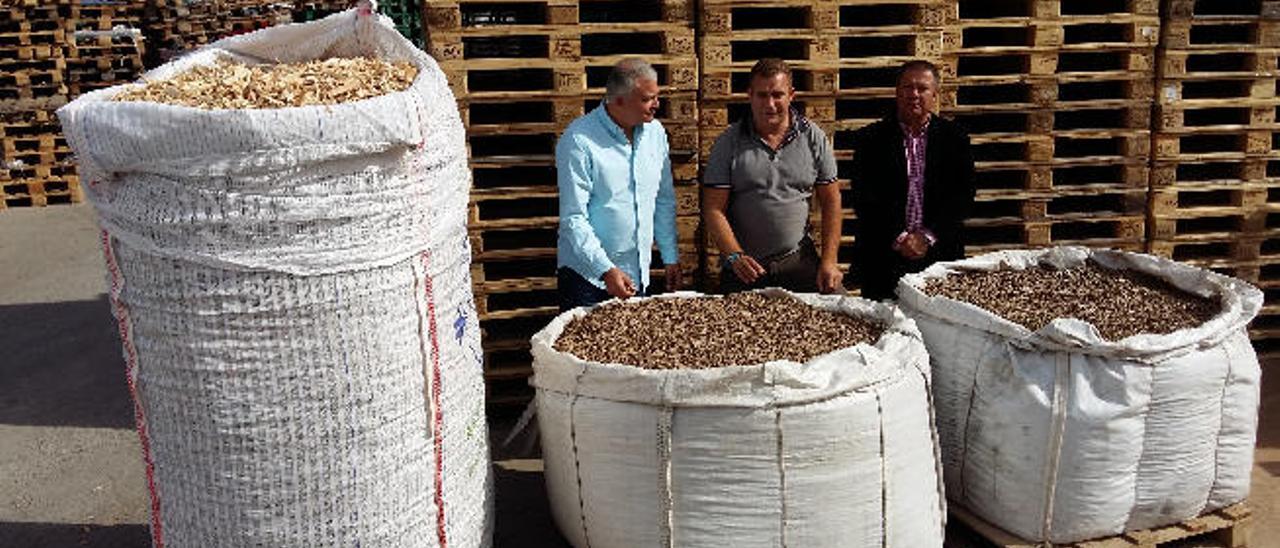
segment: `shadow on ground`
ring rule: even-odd
[[[0,539],[4,539],[4,546],[28,548],[74,548],[87,546],[95,548],[149,548],[151,543],[147,526],[142,524],[128,524],[108,526],[39,523],[16,523],[0,522]]]
[[[95,300],[0,306],[0,339],[3,349],[0,359],[0,374],[4,387],[0,392],[0,424],[31,426],[61,426],[132,429],[134,425],[117,328],[105,295]]]

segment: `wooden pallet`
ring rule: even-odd
[[[431,1],[426,3],[425,25],[433,31],[452,31],[467,28],[539,25],[588,25],[663,23],[693,27],[693,2],[689,0],[661,0],[654,2],[579,2],[575,0],[526,1],[496,5],[479,2]]]
[[[1243,154],[1247,156],[1260,156],[1269,154],[1272,147],[1273,131],[1269,129],[1256,129],[1251,126],[1247,128],[1200,128],[1160,131],[1155,136],[1155,151],[1157,159],[1174,159],[1185,156],[1207,157],[1214,155],[1229,154]]]
[[[1051,20],[1030,19],[968,20],[949,26],[944,37],[944,46],[947,51],[965,55],[985,55],[1031,51],[1055,50],[1059,52],[1078,53],[1101,51],[1150,51],[1158,44],[1160,20],[1152,16],[1126,16],[1104,15]]]
[[[0,88],[0,102],[35,101],[45,100],[52,101],[65,100],[68,91],[63,81],[53,82],[28,83],[10,87]]]
[[[1253,517],[1252,510],[1245,502],[1234,505],[1168,526],[1128,532],[1113,537],[1063,544],[1038,543],[1022,539],[1000,529],[958,505],[953,504],[948,507],[950,517],[969,528],[1000,548],[1158,548],[1185,539],[1199,539],[1216,541],[1228,548],[1240,548],[1248,546]]]
[[[697,89],[697,64],[692,33],[689,29],[646,31],[620,31],[604,33],[580,33],[577,38],[558,41],[554,48],[541,37],[505,37],[493,39],[472,50],[477,57],[466,58],[466,47],[458,60],[455,50],[448,52],[441,64],[457,97],[517,100],[536,97],[580,95],[603,92],[609,68],[624,58],[639,55],[651,62],[659,73],[659,83],[666,91],[691,92]],[[438,43],[433,37],[431,49],[439,51]],[[521,57],[526,55],[539,55],[543,57]]]
[[[62,2],[39,0],[28,0],[26,4],[9,0],[0,7],[0,29],[4,29],[8,25],[13,25],[18,23],[39,24],[46,21],[57,21],[63,18],[64,8],[58,4],[66,4]]]
[[[1155,86],[1150,72],[1133,72],[1121,75],[1023,76],[991,76],[944,79],[939,95],[939,103],[945,112],[963,113],[1002,112],[1038,109],[1060,110],[1064,107],[1106,108],[1129,107],[1141,112],[1149,108],[1155,93]]]
[[[58,133],[49,133],[8,137],[0,138],[0,151],[4,153],[4,158],[8,159],[20,154],[37,153],[53,153],[70,151],[63,136],[59,131]]]
[[[119,27],[109,30],[77,30],[72,36],[73,42],[67,50],[65,78],[68,92],[73,97],[95,90],[134,80],[145,70],[144,58],[146,53],[143,34],[136,28]]]
[[[54,30],[4,33],[0,33],[0,47],[7,48],[14,48],[22,46],[44,45],[51,46],[59,46],[65,44],[67,40],[67,35],[65,31],[61,29]]]
[[[1280,234],[1270,231],[1261,234],[1241,235],[1231,231],[1179,235],[1167,240],[1149,240],[1146,245],[1148,253],[1210,269],[1255,263],[1270,255],[1274,255],[1280,244]]]
[[[1167,0],[1164,16],[1171,20],[1178,20],[1194,18],[1239,17],[1263,17],[1275,19],[1280,19],[1280,1],[1274,0],[1262,0],[1258,2],[1206,2],[1202,0]]]
[[[0,181],[0,209],[20,207],[40,207],[52,205],[78,203],[83,200],[83,194],[79,184],[78,177],[71,176],[60,178],[46,178],[29,180],[9,181]]]
[[[66,11],[66,17],[71,23],[72,29],[81,30],[108,31],[119,26],[134,28],[141,27],[145,2],[139,1],[120,1],[122,2],[91,4],[72,4]]]
[[[801,2],[784,0],[753,0],[747,1],[709,0],[703,3],[699,14],[701,32],[707,35],[722,35],[747,36],[751,34],[796,35],[845,31],[858,32],[888,31],[893,32],[922,27],[940,27],[946,23],[949,9],[946,2],[935,1],[889,0],[878,2],[840,1]]]
[[[63,24],[58,17],[57,12],[53,11],[51,17],[45,18],[17,19],[7,18],[0,18],[0,34],[14,35],[38,33],[60,32],[64,30]],[[12,10],[0,11],[0,14],[12,13]]]
[[[1132,15],[1142,15],[1153,16],[1158,14],[1161,0],[1126,0],[1118,2],[1076,2],[1072,0],[1031,0],[1023,2],[971,2],[961,5],[955,5],[950,17],[950,21],[973,20],[997,20],[1006,19],[1051,20],[1060,18],[1085,17],[1105,15],[1125,16]]]
[[[0,182],[8,182],[26,180],[37,180],[66,179],[76,176],[78,172],[76,163],[72,161],[54,161],[34,163],[19,162],[7,160],[0,164]]]
[[[0,88],[12,89],[21,88],[41,88],[54,87],[63,82],[65,73],[65,65],[59,62],[57,68],[41,69],[22,69],[7,71],[0,73]]]
[[[52,110],[37,110],[33,109],[13,112],[0,112],[0,138],[9,137],[21,137],[56,132],[60,129],[59,122]]]
[[[1155,188],[1189,183],[1194,184],[1230,183],[1242,181],[1254,181],[1267,178],[1268,157],[1249,156],[1242,153],[1185,155],[1173,160],[1160,159],[1155,162],[1152,169],[1151,186]]]
[[[1280,54],[1280,48],[1228,47],[1217,50],[1203,50],[1165,49],[1159,61],[1158,71],[1160,78],[1171,79],[1246,79],[1276,77],[1280,70],[1277,66],[1277,59]]]
[[[970,219],[965,223],[967,244],[977,248],[1010,248],[1043,247],[1065,245],[1079,245],[1091,247],[1116,247],[1141,248],[1144,240],[1145,216],[1137,215],[1112,217],[1091,215],[1070,216],[1060,220],[1044,220],[1026,221],[1014,218],[996,219]]]
[[[1191,132],[1200,130],[1237,131],[1246,131],[1252,129],[1263,129],[1277,126],[1276,108],[1280,106],[1280,98],[1275,99],[1245,100],[1180,101],[1157,106],[1153,122],[1153,130],[1162,133],[1177,133],[1181,131]]]
[[[1253,16],[1219,17],[1165,20],[1161,26],[1162,34],[1161,41],[1165,48],[1189,50],[1200,49],[1213,50],[1227,48],[1246,48],[1251,47],[1272,48],[1280,46],[1280,20]]]
[[[1238,183],[1196,185],[1183,185],[1155,188],[1151,190],[1148,208],[1148,232],[1152,238],[1165,240],[1188,235],[1234,231],[1244,236],[1266,232],[1268,217],[1273,206],[1268,200],[1274,195],[1280,195],[1280,187],[1258,182],[1242,182]]]
[[[954,79],[958,82],[989,82],[994,79],[1005,78],[1028,78],[1048,76],[1080,78],[1123,79],[1134,73],[1154,73],[1155,55],[1153,51],[1122,49],[1110,50],[1068,51],[1047,48],[1007,52],[991,52],[973,53],[943,52],[941,70],[944,82]]]
[[[1066,196],[1072,195],[1148,189],[1149,169],[1144,163],[1115,162],[1101,165],[1059,165],[977,166],[977,189],[996,192],[1029,193],[1049,193]]]
[[[1277,99],[1275,78],[1223,78],[1219,79],[1175,80],[1165,79],[1158,83],[1159,104],[1178,107],[1183,109],[1204,107],[1225,101],[1229,104],[1240,104],[1232,102],[1242,101],[1266,103]]]

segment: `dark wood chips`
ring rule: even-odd
[[[1024,270],[968,271],[953,273],[942,279],[930,279],[924,289],[924,293],[971,303],[1030,329],[1037,330],[1056,318],[1075,318],[1094,324],[1105,339],[1114,341],[1138,334],[1165,334],[1203,324],[1220,312],[1220,303],[1184,292],[1164,281],[1139,272],[1111,270],[1090,261],[1081,267],[1068,269],[1030,268]]]
[[[720,298],[667,298],[615,303],[599,307],[587,315],[568,324],[554,347],[588,361],[624,364],[653,369],[707,368],[733,365],[751,365],[782,359],[803,362],[831,351],[878,340],[884,326],[858,318],[816,309],[787,296],[770,296],[757,293],[743,293]]]

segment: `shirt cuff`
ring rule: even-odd
[[[603,260],[591,261],[588,266],[593,270],[587,278],[594,280],[599,280],[603,279],[604,274],[616,266],[612,262],[607,259],[601,259]]]
[[[822,185],[826,185],[834,183],[838,180],[838,177],[831,177],[833,178],[822,180],[824,179],[820,179],[815,181],[815,185],[821,186]]]

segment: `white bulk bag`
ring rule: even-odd
[[[1071,542],[1172,523],[1243,500],[1248,494],[1259,401],[1259,365],[1245,328],[1262,306],[1262,292],[1244,282],[1157,257],[1116,251],[1066,247],[1045,250],[1000,252],[938,265],[904,277],[898,285],[899,303],[918,324],[931,356],[938,427],[941,437],[948,497],[1005,530],[1032,541]],[[1023,269],[1044,263],[1060,267],[1080,266],[1089,258],[1108,268],[1143,272],[1168,281],[1184,291],[1219,300],[1223,312],[1202,325],[1168,334],[1140,334],[1117,341],[1103,340],[1092,325],[1076,319],[1057,319],[1035,332],[968,303],[924,294],[926,281],[960,270]]]
[[[811,306],[880,321],[889,327],[879,341],[834,351],[802,364],[788,361],[705,369],[651,370],[626,365],[588,362],[553,348],[567,323],[590,312],[581,308],[563,313],[533,337],[536,400],[547,486],[554,517],[564,535],[578,548],[625,548],[687,546],[779,547],[878,546],[917,548],[942,546],[945,514],[929,400],[927,358],[916,327],[893,306],[847,297],[791,295]],[[662,298],[693,298],[697,294],[684,293]]]
[[[350,11],[311,23],[278,27],[223,40],[147,74],[162,79],[225,57],[245,62],[295,62],[352,55],[411,62],[421,70],[409,90],[345,104],[257,110],[208,110],[150,103],[109,101],[121,87],[86,94],[58,112],[101,223],[114,314],[118,320],[151,494],[153,544],[157,546],[336,546],[487,547],[492,530],[491,485],[478,328],[471,291],[466,215],[470,182],[463,129],[453,96],[437,64],[377,17]]]

